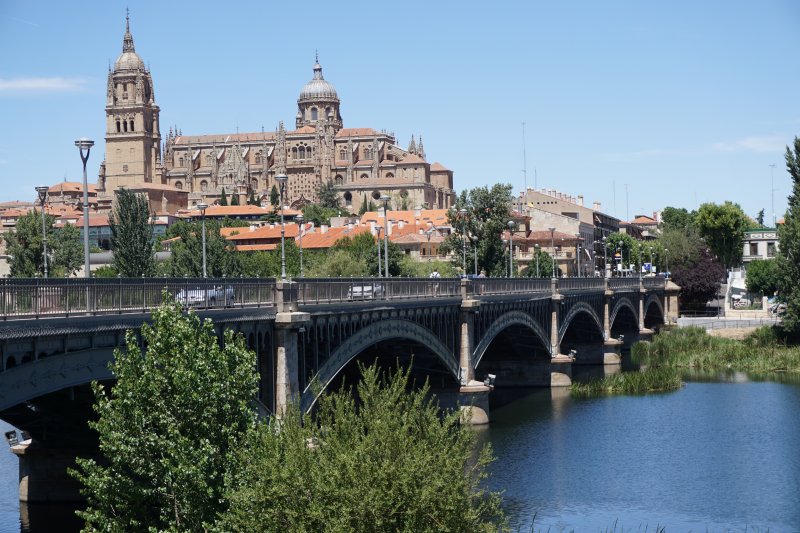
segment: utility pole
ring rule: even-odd
[[[522,130],[523,152],[523,167],[524,189],[524,197],[527,205],[527,171],[526,150],[525,129],[526,123],[522,121]]]
[[[628,183],[625,183],[625,188],[626,208],[626,222],[630,221],[629,213],[628,194]]]

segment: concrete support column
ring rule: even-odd
[[[638,317],[638,326],[640,331],[644,330],[644,302],[647,295],[646,290],[642,287],[642,282],[640,279],[639,286],[639,295],[638,310],[639,308]]]
[[[603,330],[604,340],[608,341],[611,337],[610,326],[610,303],[611,299],[614,295],[614,291],[608,288],[608,280],[606,277],[604,280],[604,296],[603,319]]]
[[[618,339],[608,338],[603,342],[603,365],[620,365],[622,358],[621,349],[624,343],[624,342]]]
[[[572,357],[560,353],[559,328],[558,314],[559,308],[565,297],[558,292],[558,283],[556,277],[551,280],[551,333],[550,337],[551,347],[550,378],[550,387],[567,387],[571,385],[571,369],[573,361]]]
[[[472,358],[474,350],[474,333],[475,315],[480,307],[480,302],[476,300],[462,300],[461,311],[460,338],[459,364],[460,370],[460,379],[461,385],[466,385],[475,379],[475,370]]]
[[[276,351],[275,366],[276,370],[275,413],[281,417],[291,403],[299,400],[299,385],[300,381],[299,370],[299,340],[300,328],[310,321],[310,313],[297,312],[297,283],[280,281],[276,283],[275,301],[277,310],[275,325],[276,329]]]
[[[671,281],[668,280],[665,287],[664,306],[665,323],[676,323],[680,315],[679,310],[679,303],[678,298],[681,288]]]
[[[44,446],[37,442],[24,441],[25,443],[10,447],[12,452],[17,456],[19,461],[19,498],[21,502],[80,502],[85,500],[80,493],[80,484],[66,472],[68,468],[74,468],[76,456],[86,456],[87,450],[83,449],[55,449]]]

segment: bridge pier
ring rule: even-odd
[[[299,377],[299,353],[298,344],[300,331],[310,320],[310,313],[297,312],[297,283],[282,281],[276,283],[275,301],[277,310],[275,324],[277,336],[276,341],[275,413],[281,417],[293,402],[299,401],[300,394]]]
[[[67,473],[68,468],[75,468],[75,457],[87,455],[85,449],[76,450],[72,449],[50,448],[37,442],[29,442],[11,447],[11,452],[17,456],[19,464],[19,501],[24,502],[38,503],[45,502],[79,502],[84,500],[80,492],[80,484]]]

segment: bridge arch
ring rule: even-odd
[[[593,307],[589,304],[585,302],[577,302],[571,306],[559,325],[559,345],[563,341],[566,334],[576,317],[583,314],[588,315],[592,324],[596,326],[601,337],[603,337],[603,322],[597,314]]]
[[[644,323],[645,327],[649,328],[661,325],[664,323],[664,310],[662,301],[660,295],[656,293],[648,295],[648,296],[644,304]]]
[[[629,309],[638,324],[638,308],[626,295],[617,300],[609,316],[609,329],[613,329],[618,315],[621,310],[625,309]]]
[[[357,331],[349,337],[332,353],[330,358],[324,363],[301,395],[301,407],[304,412],[308,412],[312,408],[320,393],[326,389],[334,379],[345,367],[349,363],[365,350],[380,342],[396,339],[411,341],[421,344],[431,351],[452,377],[457,380],[459,371],[455,355],[436,336],[433,332],[409,320],[397,319],[389,319],[375,322]]]
[[[509,327],[517,325],[529,328],[542,343],[548,352],[551,350],[549,336],[542,326],[529,315],[521,311],[509,311],[500,316],[491,324],[474,350],[473,355],[474,367],[477,368],[486,351],[497,336]]]

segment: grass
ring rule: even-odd
[[[612,375],[602,378],[595,379],[585,382],[572,382],[571,391],[574,396],[585,397],[613,394],[638,394],[673,391],[680,388],[682,384],[679,369],[660,366],[653,366],[639,372],[626,372]]]
[[[742,341],[708,336],[703,329],[693,327],[676,329],[656,336],[651,343],[638,343],[633,346],[632,354],[635,361],[642,364],[674,369],[725,370],[761,373],[788,372],[800,374],[800,347],[786,345],[773,327],[763,327],[756,330]]]

